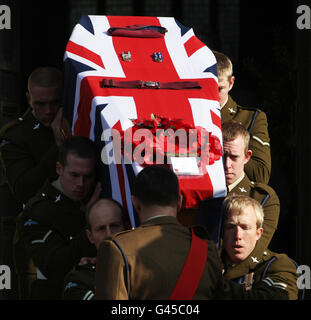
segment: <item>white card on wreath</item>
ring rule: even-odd
[[[170,157],[170,160],[172,169],[176,175],[199,175],[203,174],[200,171],[198,166],[196,157]]]

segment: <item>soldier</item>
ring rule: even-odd
[[[115,234],[129,228],[129,224],[126,220],[124,211],[120,204],[115,200],[108,198],[104,198],[98,200],[87,209],[86,216],[87,226],[86,233],[89,241],[95,245],[97,249],[102,241]],[[63,299],[68,300],[90,300],[94,299],[95,291],[95,286],[96,257],[82,257],[78,265],[65,277],[65,286],[63,295]]]
[[[223,214],[224,218],[223,233],[223,259],[225,267],[224,274],[225,279],[230,279],[242,285],[247,290],[255,288],[257,283],[264,282],[270,287],[262,292],[260,296],[255,291],[253,298],[268,299],[280,299],[279,292],[272,291],[272,286],[285,290],[288,294],[288,298],[292,300],[297,299],[298,294],[298,290],[296,282],[298,277],[295,265],[286,254],[278,254],[266,249],[256,250],[257,244],[263,232],[263,225],[264,215],[262,207],[256,200],[246,196],[238,195],[229,197],[225,200]]]
[[[17,201],[24,205],[40,188],[48,177],[55,175],[55,164],[57,160],[58,148],[66,136],[70,136],[70,131],[67,124],[62,118],[62,112],[59,106],[62,90],[62,73],[57,69],[50,67],[40,67],[32,72],[28,80],[28,91],[26,95],[29,104],[29,108],[23,116],[9,123],[2,128],[0,132],[0,148],[2,161],[6,179]]]
[[[176,215],[181,206],[182,198],[179,192],[179,185],[177,177],[169,168],[162,166],[147,166],[136,177],[132,199],[135,208],[142,224],[136,229],[119,233],[110,240],[103,241],[99,248],[97,258],[97,270],[95,279],[97,299],[167,299],[173,296],[176,300],[178,284],[182,282],[181,272],[189,261],[188,266],[200,266],[198,270],[192,270],[192,276],[187,285],[187,298],[204,299],[212,298],[222,280],[221,265],[216,247],[212,241],[208,240],[208,236],[204,229],[199,226],[192,229],[194,233],[177,222]],[[192,252],[193,241],[198,241],[200,255],[195,255],[199,261],[188,260],[183,268],[190,249]],[[208,256],[204,255],[206,242],[208,246]],[[189,282],[195,284],[189,287]]]
[[[194,299],[247,299],[262,298],[269,287],[269,299],[276,296],[280,299],[287,299],[287,293],[275,285],[260,282],[252,292],[248,292],[238,284],[223,278],[222,273],[223,267],[214,242],[209,239],[205,229],[200,226],[195,226],[190,229],[181,225],[177,222],[176,215],[182,204],[182,197],[179,193],[179,184],[176,176],[169,168],[162,166],[150,166],[143,169],[136,177],[132,199],[135,208],[141,220],[142,224],[135,229],[118,233],[109,240],[105,240],[100,244],[97,257],[97,269],[95,277],[96,299],[132,299],[136,300],[157,299],[187,300]]]
[[[268,184],[271,172],[271,164],[270,141],[268,131],[268,126],[266,114],[258,108],[248,108],[240,106],[233,100],[229,93],[233,86],[235,81],[232,64],[229,58],[223,54],[216,51],[213,51],[217,61],[219,88],[219,94],[221,113],[222,123],[232,119],[242,124],[250,133],[250,145],[249,147],[253,153],[252,157],[245,167],[245,172],[250,180]]]
[[[32,299],[60,299],[62,295],[64,276],[80,261],[81,257],[96,256],[96,248],[88,240],[85,233],[85,208],[99,197],[100,188],[98,184],[92,196],[92,191],[95,184],[97,152],[95,144],[89,138],[76,136],[66,140],[60,148],[59,160],[56,164],[58,179],[53,181],[47,181],[35,196],[26,205],[23,212],[17,222],[17,228],[19,235],[19,242],[23,241],[36,269],[37,279],[32,283],[30,297]],[[23,259],[24,252],[16,251],[16,258],[17,263]]]
[[[278,197],[274,190],[269,186],[263,183],[259,183],[250,181],[244,170],[245,166],[250,160],[252,156],[252,150],[249,149],[249,144],[250,136],[248,131],[242,125],[235,121],[229,120],[223,124],[222,128],[223,136],[224,162],[226,183],[227,187],[227,195],[240,194],[249,196],[257,200],[263,207],[265,216],[263,228],[264,232],[258,243],[264,248],[267,248],[277,227],[279,216],[280,205]]]

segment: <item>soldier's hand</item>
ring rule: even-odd
[[[96,257],[82,257],[80,260],[79,264],[77,265],[81,266],[85,265],[89,263],[96,264]]]
[[[72,136],[72,132],[69,124],[67,120],[62,116],[61,125],[61,129],[64,139],[70,138]]]
[[[53,131],[56,145],[59,146],[63,143],[63,141],[71,136],[71,131],[68,122],[63,118],[62,109],[63,108],[60,108],[55,118],[51,124],[51,127]]]
[[[63,141],[63,136],[61,130],[62,111],[61,107],[58,111],[56,116],[51,124],[51,127],[53,131],[56,145],[59,146],[60,146]]]

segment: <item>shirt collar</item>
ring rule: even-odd
[[[226,105],[228,101],[228,96],[226,100],[220,107],[221,110],[225,105]]]
[[[57,189],[57,190],[68,198],[70,199],[70,198],[66,193],[63,188],[60,182],[60,177],[57,178],[59,179],[57,179],[51,183],[54,188]]]
[[[57,189],[57,190],[68,198],[70,199],[64,190],[60,182],[60,177],[57,177],[59,178],[55,180],[51,183],[54,188]],[[85,211],[86,209],[85,204],[82,202],[80,202],[80,209],[81,211]]]
[[[168,215],[156,215],[158,216],[154,216],[147,218],[144,222],[144,223],[150,221],[150,220],[154,220],[154,219],[166,216],[170,216]]]
[[[240,178],[239,178],[233,183],[228,186],[227,185],[228,191],[229,192],[230,192],[244,179],[245,173],[244,171],[243,173]]]

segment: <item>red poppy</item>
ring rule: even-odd
[[[141,164],[148,165],[161,162],[167,163],[167,156],[194,156],[199,157],[199,163],[202,168],[213,163],[221,158],[222,154],[222,147],[219,138],[214,136],[204,128],[199,126],[194,127],[186,123],[181,119],[163,117],[152,114],[150,119],[138,119],[132,120],[133,127],[121,132],[122,150],[125,156],[135,161],[135,158]],[[124,146],[132,145],[132,154],[128,154],[130,149]]]

